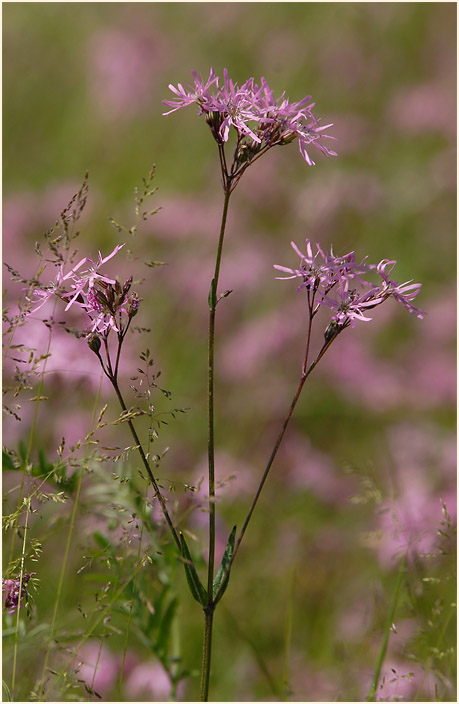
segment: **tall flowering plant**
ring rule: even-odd
[[[232,531],[218,573],[214,575],[216,492],[215,468],[214,423],[215,322],[217,305],[226,294],[218,291],[219,276],[230,197],[247,168],[275,146],[283,146],[297,140],[300,154],[309,166],[316,165],[310,154],[312,146],[326,156],[337,156],[336,152],[327,146],[327,141],[335,138],[327,132],[332,124],[323,125],[312,111],[315,106],[309,95],[298,102],[290,102],[284,92],[277,100],[264,77],[258,85],[252,77],[240,86],[230,78],[225,68],[222,82],[211,69],[207,81],[193,71],[194,85],[168,85],[175,98],[162,101],[170,108],[165,115],[189,106],[196,106],[209,127],[218,149],[224,198],[214,272],[209,291],[208,373],[208,478],[209,500],[209,549],[207,589],[201,584],[193,567],[190,582],[193,595],[202,605],[205,618],[201,678],[201,700],[208,700],[212,643],[213,620],[215,609],[227,585],[232,566],[306,380],[330,346],[344,329],[355,326],[356,321],[370,321],[369,311],[392,297],[419,319],[425,314],[412,304],[422,285],[409,281],[401,284],[389,278],[396,262],[385,259],[377,265],[356,261],[354,251],[340,257],[325,251],[317,243],[315,254],[310,239],[306,239],[306,254],[292,242],[293,249],[300,258],[297,268],[275,265],[286,277],[301,280],[298,289],[306,297],[306,342],[298,386],[283,422],[241,530],[236,538],[236,527]],[[316,358],[310,361],[310,348],[313,320],[322,307],[329,308],[330,321],[324,332],[324,342]],[[232,154],[227,154],[231,130],[235,133],[236,143]]]
[[[214,615],[228,585],[234,562],[306,381],[329,348],[346,329],[372,320],[373,310],[390,299],[400,304],[413,316],[422,319],[425,313],[414,305],[422,285],[408,281],[400,283],[393,278],[395,260],[383,259],[376,264],[357,258],[353,251],[340,256],[307,239],[304,245],[290,244],[298,260],[290,266],[274,264],[279,279],[294,280],[304,301],[304,325],[305,345],[299,364],[297,385],[240,530],[235,525],[229,536],[221,563],[216,566],[216,531],[217,487],[215,467],[215,326],[218,305],[232,292],[218,290],[225,235],[231,196],[246,170],[271,149],[297,141],[301,156],[310,167],[315,165],[312,155],[315,150],[327,157],[338,156],[328,145],[334,138],[329,132],[331,124],[322,125],[312,111],[316,107],[309,96],[292,103],[283,92],[277,99],[264,77],[258,85],[252,77],[240,86],[230,78],[225,68],[222,80],[211,70],[206,81],[193,71],[193,85],[169,85],[173,98],[164,101],[168,115],[182,108],[195,108],[207,124],[217,147],[223,196],[220,230],[217,239],[214,271],[210,284],[208,298],[207,393],[208,524],[208,554],[206,578],[202,581],[184,534],[171,511],[156,473],[156,462],[141,440],[135,426],[138,409],[128,408],[119,381],[119,365],[126,336],[142,300],[132,289],[133,277],[121,281],[106,274],[105,266],[125,245],[120,243],[105,257],[100,252],[96,260],[85,257],[73,265],[61,257],[55,261],[58,270],[53,282],[45,285],[37,278],[28,281],[27,306],[23,314],[24,319],[42,309],[51,298],[58,299],[67,311],[71,308],[78,309],[86,318],[80,334],[97,358],[104,375],[111,384],[122,410],[123,422],[127,423],[147,476],[164,517],[179,559],[183,564],[188,585],[192,596],[202,607],[204,623],[200,690],[202,702],[209,699]],[[20,579],[3,581],[7,593],[7,609],[19,611],[30,576],[22,563]],[[322,330],[322,345],[314,358],[311,353],[313,326],[320,309],[329,316]],[[374,697],[378,673],[370,698]]]

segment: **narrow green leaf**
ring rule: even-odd
[[[236,530],[236,526],[234,526],[229,537],[222,560],[221,564],[213,582],[213,597],[216,604],[220,600],[228,585],[230,573],[230,570],[226,571],[233,555],[235,543]],[[215,601],[215,599],[218,593],[218,597]]]
[[[166,658],[168,652],[172,625],[178,606],[179,601],[177,597],[174,597],[169,604],[159,625],[159,631],[156,644],[156,650]]]
[[[6,469],[11,470],[15,470],[16,468],[11,457],[4,450],[2,453],[2,461],[3,467],[6,471]]]
[[[187,580],[191,593],[195,600],[199,602],[203,606],[207,604],[207,593],[200,580],[195,567],[183,534],[180,531],[180,536],[181,548]]]

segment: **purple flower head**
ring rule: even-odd
[[[335,256],[332,248],[329,253],[323,251],[318,243],[316,244],[317,252],[313,255],[310,239],[306,239],[306,255],[301,252],[294,242],[291,242],[291,246],[300,258],[300,268],[296,269],[275,265],[273,267],[291,275],[286,277],[275,277],[281,279],[300,278],[304,279],[298,290],[305,288],[311,291],[318,291],[321,296],[326,293],[341,280],[349,281],[356,278],[361,284],[373,286],[367,282],[361,280],[359,274],[373,270],[375,266],[364,264],[365,260],[359,264],[355,261],[354,251],[340,257]]]
[[[132,276],[122,285],[117,281],[104,275],[100,271],[101,267],[113,257],[125,244],[116,246],[110,254],[104,258],[99,251],[97,262],[86,257],[80,260],[68,273],[64,274],[62,265],[54,282],[46,287],[35,287],[34,292],[35,298],[34,302],[39,302],[38,306],[30,312],[34,312],[43,306],[52,295],[56,295],[63,300],[68,301],[65,311],[74,305],[84,310],[91,320],[91,325],[85,337],[91,336],[95,333],[106,334],[112,329],[119,334],[122,315],[126,316],[130,320],[137,311],[138,307],[138,299],[135,294],[128,295],[132,282]],[[64,287],[70,282],[70,292]],[[81,270],[86,263],[86,268]]]
[[[103,275],[98,271],[100,267],[112,258],[125,244],[121,245],[116,245],[113,251],[104,259],[99,251],[98,256],[98,260],[95,262],[89,258],[85,257],[66,275],[62,278],[62,282],[69,279],[73,281],[72,286],[73,292],[64,294],[64,297],[71,297],[70,301],[65,308],[66,312],[74,302],[79,306],[86,308],[86,304],[84,300],[85,289],[88,296],[94,287],[96,281],[103,282],[110,284],[115,284],[115,280],[109,278]],[[89,267],[79,274],[75,273],[85,262],[89,262]],[[80,300],[83,296],[83,301]]]
[[[355,327],[355,321],[359,320],[367,322],[373,320],[364,314],[367,310],[373,308],[385,300],[383,296],[380,296],[380,290],[377,286],[366,292],[360,292],[355,288],[349,288],[349,279],[341,278],[338,283],[338,288],[333,291],[332,295],[328,294],[324,294],[320,302],[324,305],[330,308],[333,312],[331,320],[342,327],[349,325]]]
[[[297,290],[305,288],[309,290],[317,290],[321,285],[323,289],[329,289],[334,283],[333,273],[330,268],[327,257],[321,249],[319,245],[316,245],[317,251],[315,255],[313,254],[310,240],[306,238],[306,254],[302,253],[294,242],[291,242],[291,246],[300,258],[300,269],[294,269],[278,265],[273,266],[278,270],[290,274],[289,276],[275,277],[278,279],[290,279],[299,277],[303,280]]]
[[[205,82],[194,70],[192,73],[194,80],[194,86],[186,86],[186,89],[179,83],[176,88],[171,84],[167,87],[178,97],[174,100],[165,100],[162,102],[172,108],[170,111],[163,113],[163,115],[167,115],[181,108],[196,103],[201,107],[200,114],[203,112],[205,105],[208,110],[208,103],[211,97],[207,91],[214,83],[218,84],[218,79],[215,75],[213,68],[210,68],[209,79]]]
[[[400,303],[412,314],[421,319],[427,314],[411,304],[420,291],[422,284],[413,284],[411,280],[407,281],[402,284],[389,279],[389,275],[395,266],[396,261],[384,259],[377,265],[377,270],[383,280],[383,290],[386,296],[391,296]]]
[[[260,118],[258,109],[254,96],[253,79],[250,79],[240,88],[229,78],[227,69],[224,69],[224,86],[220,88],[217,94],[210,102],[211,113],[219,113],[221,121],[219,134],[224,143],[228,140],[231,125],[235,128],[239,136],[250,136],[254,142],[260,143],[261,139],[250,127],[248,123],[253,122],[257,122]]]
[[[421,319],[426,314],[412,305],[412,301],[418,295],[422,284],[414,284],[409,281],[401,284],[388,278],[397,262],[393,260],[383,260],[377,265],[367,264],[365,259],[360,263],[356,262],[354,251],[338,258],[332,251],[325,253],[317,243],[317,252],[313,254],[311,243],[307,238],[306,243],[306,254],[300,251],[294,242],[290,243],[300,258],[300,267],[295,269],[277,265],[273,267],[290,275],[278,279],[286,279],[301,278],[302,282],[297,290],[307,289],[308,300],[313,316],[322,304],[332,310],[331,320],[333,336],[338,329],[349,326],[355,327],[355,320],[370,321],[367,312],[391,297],[398,301],[412,314]],[[363,274],[376,273],[382,278],[382,286],[362,278]]]
[[[211,69],[209,78],[206,83],[194,72],[194,87],[189,86],[185,88],[179,83],[176,89],[172,84],[168,86],[177,97],[173,100],[162,101],[172,109],[163,115],[167,115],[176,110],[194,103],[200,106],[200,114],[204,114],[216,140],[220,144],[228,141],[231,126],[236,130],[239,142],[245,138],[250,140],[249,146],[255,147],[252,159],[261,152],[277,145],[286,144],[298,138],[300,154],[310,166],[315,164],[308,152],[308,148],[311,144],[330,157],[337,154],[322,143],[322,139],[335,139],[323,132],[332,125],[320,126],[320,120],[314,117],[312,110],[314,103],[310,103],[311,97],[307,96],[300,101],[291,103],[285,96],[285,91],[276,101],[273,92],[263,76],[259,87],[252,77],[239,87],[229,76],[227,69],[224,69],[223,85],[219,85],[219,79]],[[208,92],[212,86],[214,93]]]
[[[16,609],[21,607],[23,599],[27,596],[27,585],[31,577],[37,573],[24,573],[22,579],[22,585],[20,579],[6,579],[2,578],[2,591],[6,591],[4,607],[11,614],[15,613]]]

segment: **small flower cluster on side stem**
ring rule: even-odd
[[[411,303],[421,290],[421,285],[407,281],[401,284],[389,277],[397,261],[384,259],[377,265],[366,263],[366,259],[358,264],[353,251],[341,257],[335,256],[332,249],[325,253],[317,243],[315,255],[312,250],[311,241],[306,239],[306,253],[301,252],[294,242],[290,244],[300,258],[299,268],[291,268],[279,265],[273,265],[278,270],[289,275],[276,278],[283,279],[301,279],[298,291],[305,290],[311,319],[315,316],[321,306],[325,306],[331,310],[331,321],[325,333],[325,338],[335,337],[345,328],[349,326],[354,327],[357,320],[367,322],[372,320],[366,313],[391,298],[400,303],[413,315],[420,319],[426,314]],[[379,278],[377,282],[367,281],[365,277],[372,274]]]
[[[20,579],[6,579],[2,578],[2,589],[5,593],[4,607],[10,614],[14,614],[18,608],[22,606],[23,599],[28,597],[27,589],[28,581],[37,573],[31,572],[33,573],[24,573]]]
[[[83,334],[89,347],[97,355],[103,371],[111,383],[116,394],[145,469],[159,501],[168,527],[179,551],[181,550],[180,540],[166,506],[166,502],[152,471],[148,460],[131,419],[140,412],[133,413],[128,410],[118,383],[119,364],[123,344],[131,323],[139,308],[140,299],[136,293],[130,291],[133,279],[129,277],[124,284],[101,273],[99,268],[116,255],[124,245],[117,245],[107,257],[103,257],[100,253],[96,262],[86,257],[81,260],[65,275],[62,264],[56,279],[48,286],[33,284],[33,298],[28,297],[31,302],[40,304],[27,314],[32,314],[42,307],[53,295],[66,302],[66,311],[74,304],[87,314],[90,320],[90,326]],[[115,353],[112,357],[110,346],[111,333],[116,334],[117,344]],[[80,270],[86,264],[87,268]]]

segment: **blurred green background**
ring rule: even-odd
[[[220,77],[226,66],[235,81],[265,77],[277,96],[284,91],[295,102],[310,94],[325,125],[332,121],[338,159],[315,158],[317,167],[307,167],[294,144],[271,152],[249,169],[232,198],[220,289],[234,289],[217,311],[217,476],[222,483],[218,529],[222,545],[234,523],[241,525],[297,382],[302,357],[304,302],[292,282],[277,282],[272,264],[295,265],[291,239],[301,248],[306,236],[339,254],[355,249],[357,258],[397,259],[396,278],[424,283],[416,304],[429,314],[420,322],[390,302],[374,314],[374,322],[343,333],[308,383],[241,550],[215,627],[212,700],[361,701],[366,695],[380,647],[400,557],[409,548],[409,560],[379,699],[454,701],[454,549],[437,543],[443,505],[455,517],[456,6],[452,3],[6,3],[3,8],[3,260],[29,275],[37,261],[32,246],[50,227],[89,171],[90,192],[78,242],[80,256],[106,254],[127,238],[110,227],[108,215],[129,226],[134,222],[133,191],[155,162],[158,191],[151,204],[162,208],[127,243],[136,260],[118,254],[119,278],[144,278],[139,323],[151,331],[130,341],[124,376],[126,389],[141,350],[149,347],[174,400],[157,397],[158,409],[192,408],[161,431],[156,451],[171,447],[160,468],[164,482],[177,484],[171,502],[200,545],[205,545],[204,484],[192,499],[183,493],[180,482],[196,485],[205,477],[207,293],[213,269],[222,197],[216,146],[206,125],[193,106],[163,118],[169,84],[189,83],[192,68],[207,77],[211,65]],[[114,492],[107,477],[95,470],[85,478],[58,624],[60,645],[73,643],[84,626],[80,610],[95,608],[90,569],[77,573],[94,544],[95,527],[115,543],[131,509],[132,496]],[[42,671],[41,626],[50,622],[72,503],[44,503],[32,518],[29,536],[42,542],[43,553],[33,569],[40,578],[32,621],[21,634],[17,698],[27,699]],[[60,360],[72,359],[81,373],[64,373],[61,365],[45,378],[48,401],[41,406],[31,457],[42,451],[51,463],[62,434],[74,441],[86,434],[98,379],[89,351],[72,338]],[[172,640],[190,673],[179,696],[197,699],[202,618],[177,571],[179,614]],[[169,696],[141,668],[156,657],[147,641],[132,629],[128,643],[133,662],[120,695],[114,676],[99,686],[104,700],[161,700]],[[24,401],[22,422],[6,419],[3,440],[10,449],[28,441],[33,412]],[[123,646],[127,614],[113,610],[105,673]],[[15,509],[18,473],[6,471],[4,514]],[[55,699],[91,698],[79,684],[68,694],[60,682],[51,693]],[[14,643],[6,630],[4,676],[8,684]],[[13,305],[20,291],[4,277],[5,305]],[[166,261],[166,267],[150,269],[141,264],[143,259]],[[92,579],[109,579],[96,559]],[[160,584],[174,580],[169,562]],[[4,550],[4,571],[10,556],[10,532]],[[66,661],[62,649],[54,658],[61,668]],[[316,329],[315,349],[320,348],[322,330]],[[102,400],[115,404],[104,386]]]

